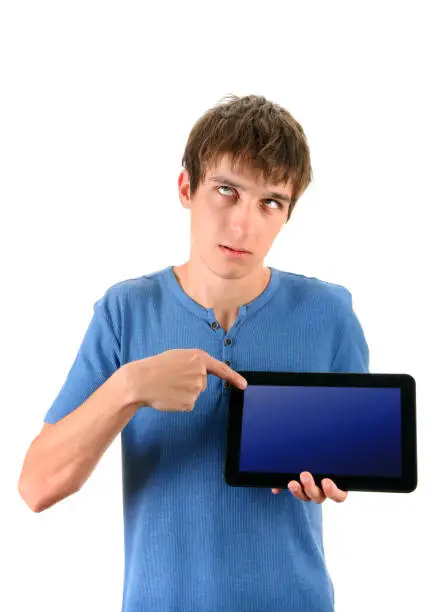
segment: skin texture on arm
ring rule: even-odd
[[[22,498],[33,512],[40,512],[80,490],[113,440],[122,430],[135,413],[137,407],[129,401],[128,380],[128,373],[125,366],[118,370],[107,380],[78,407],[55,424],[45,423],[40,433],[32,442],[26,454],[18,484],[18,489]]]

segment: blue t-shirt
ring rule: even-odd
[[[192,412],[161,412],[146,406],[138,410],[121,433],[122,450],[125,559],[123,607],[124,612],[329,612],[334,610],[334,586],[327,571],[322,536],[322,505],[298,500],[287,489],[274,496],[269,488],[230,487],[224,482],[223,469],[225,459],[229,390],[220,378],[209,374],[205,391],[200,394]],[[94,305],[93,315],[74,362],[59,393],[44,420],[53,424],[78,407],[123,364],[176,348],[200,348],[237,370],[316,372],[369,372],[369,350],[360,323],[353,309],[351,292],[343,286],[273,268],[268,286],[255,300],[240,307],[238,317],[228,333],[215,324],[213,309],[204,308],[185,293],[170,266],[162,270],[112,285]]]

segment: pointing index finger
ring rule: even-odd
[[[222,379],[227,381],[237,387],[244,389],[247,387],[247,382],[245,378],[239,374],[229,366],[223,362],[214,358],[214,357],[207,353],[205,353],[206,357],[205,359],[205,363],[207,371],[217,376]]]

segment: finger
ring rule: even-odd
[[[281,489],[272,489],[272,493],[275,494],[276,494],[280,493]]]
[[[205,391],[207,387],[207,374],[203,374],[202,377],[202,391]]]
[[[326,496],[336,502],[340,503],[346,500],[348,496],[348,491],[344,491],[338,488],[332,480],[328,479],[324,479],[322,482],[322,487]]]
[[[216,359],[208,353],[204,351],[200,351],[202,353],[207,371],[227,381],[237,387],[244,389],[247,387],[247,380],[222,361]]]
[[[313,476],[310,472],[301,472],[300,478],[304,491],[309,498],[316,503],[321,504],[326,498],[326,494],[315,484]]]
[[[312,500],[307,496],[299,482],[295,481],[290,481],[288,484],[288,488],[293,495],[297,498],[303,501],[304,501],[308,502]]]

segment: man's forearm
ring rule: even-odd
[[[19,482],[19,492],[31,509],[37,512],[44,510],[79,490],[91,474],[104,453],[115,438],[119,434],[136,412],[139,407],[129,401],[128,378],[125,365],[116,372],[77,408],[58,422],[41,433],[31,444],[25,458]]]

